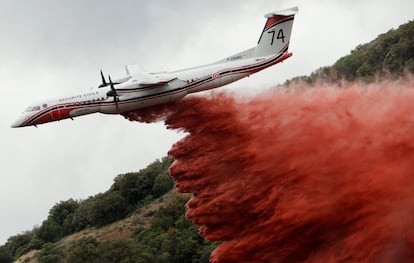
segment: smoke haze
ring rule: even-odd
[[[200,227],[200,234],[209,240],[220,240],[224,242],[211,254],[211,262],[414,262],[414,80],[412,76],[399,81],[384,81],[374,84],[342,83],[338,86],[316,84],[310,87],[304,84],[296,84],[291,87],[268,91],[254,97],[243,98],[230,93],[218,92],[205,96],[190,96],[174,104],[127,114],[127,119],[147,122],[163,119],[168,128],[187,132],[187,136],[172,146],[170,154],[176,159],[169,171],[175,180],[178,192],[195,193],[188,203],[187,217]]]

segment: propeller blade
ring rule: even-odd
[[[107,77],[109,77],[110,87],[112,91],[116,92],[114,88],[113,82],[112,81],[110,75]]]
[[[111,79],[110,75],[108,76],[111,90],[112,91],[111,94],[114,98],[115,106],[116,104],[116,108],[119,112],[119,108],[118,104],[119,98],[115,88],[114,89],[114,85]]]
[[[100,73],[102,81],[102,83],[103,84],[99,85],[99,88],[107,86],[107,83],[103,74],[102,70],[101,68]]]

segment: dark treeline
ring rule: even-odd
[[[83,238],[65,243],[59,242],[63,237],[88,228],[99,228],[129,216],[138,209],[144,207],[173,189],[173,182],[168,173],[168,168],[172,162],[171,158],[166,157],[161,160],[157,160],[144,169],[136,173],[118,174],[109,190],[80,201],[71,199],[57,203],[50,209],[47,219],[42,222],[41,226],[9,238],[5,245],[0,247],[0,263],[6,263],[11,262],[30,251],[39,250],[38,261],[42,263],[75,262],[208,262],[210,253],[219,244],[206,242],[198,234],[197,228],[185,219],[185,204],[188,200],[188,196],[174,193],[170,199],[163,202],[162,206],[153,214],[149,227],[139,226],[129,238],[111,239],[101,241],[92,237]]]
[[[163,195],[172,189],[173,185],[173,181],[168,174],[168,168],[172,162],[171,158],[166,157],[161,160],[157,160],[144,169],[136,173],[129,173],[120,175],[115,178],[113,184],[107,192],[100,193],[85,200],[78,201],[71,199],[57,203],[50,209],[47,219],[38,227],[20,234],[10,237],[4,246],[0,246],[0,262],[9,262],[32,250],[42,250],[41,258],[48,251],[57,249],[52,245],[63,237],[90,227],[101,227],[121,219]],[[181,203],[180,215],[184,213],[184,207]]]
[[[40,251],[38,259],[40,263],[54,263],[59,262],[76,263],[91,262],[89,263],[114,262],[132,263],[135,262],[160,262],[158,263],[177,262],[183,263],[190,262],[208,262],[211,251],[219,244],[215,243],[208,243],[197,234],[197,229],[193,226],[191,222],[185,219],[185,203],[189,199],[186,196],[175,194],[154,214],[149,227],[138,227],[130,238],[100,241],[92,237],[87,237],[76,240],[64,245],[60,243],[45,243]]]
[[[350,81],[358,80],[367,81],[372,81],[383,76],[392,77],[397,77],[402,75],[405,71],[414,73],[414,20],[402,25],[397,29],[393,29],[385,33],[380,35],[374,40],[366,44],[357,46],[350,54],[339,59],[334,65],[327,67],[323,67],[315,71],[309,76],[296,77],[286,83],[287,84],[293,81],[302,80],[309,82],[318,80],[334,82],[344,79]]]

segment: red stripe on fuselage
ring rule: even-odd
[[[91,105],[87,104],[74,106],[70,107],[61,107],[63,106],[72,104],[76,104],[78,102],[68,102],[54,105],[47,108],[31,116],[24,122],[22,126],[33,125],[54,121],[62,119],[70,118],[70,112],[74,110],[93,107],[114,107],[116,103],[107,102],[103,103],[95,103]],[[260,62],[233,68],[229,68],[221,70],[217,73],[228,71],[239,70],[238,72],[231,72],[226,74],[220,77],[225,77],[240,74],[252,74],[278,63],[286,59],[292,55],[288,53],[279,58],[274,62],[270,64],[265,64],[269,61],[280,55],[278,54]],[[175,91],[170,92],[152,96],[143,98],[138,97],[127,101],[119,101],[118,104],[121,105],[125,105],[139,101],[144,101],[163,97],[185,92],[189,90],[194,89],[202,85],[209,83],[216,79],[211,79],[207,81],[204,81],[199,84]],[[257,68],[250,70],[247,69],[260,64],[264,64]],[[240,71],[244,68],[246,68],[246,71]],[[289,44],[288,42],[285,46],[285,49]],[[190,85],[196,81],[189,83]],[[52,110],[49,108],[56,108]],[[81,103],[87,103],[86,101]],[[51,116],[57,116],[54,118]],[[209,74],[207,77],[211,75]]]

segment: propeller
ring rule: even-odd
[[[118,95],[110,76],[109,74],[108,78],[109,76],[109,81],[110,89],[112,89],[107,92],[107,96],[113,97],[114,98],[115,106],[116,104],[116,108],[119,112],[119,108],[118,104],[119,100],[119,95]]]
[[[98,88],[106,87],[108,84],[106,81],[102,71],[102,70],[101,68],[100,73],[102,81],[102,84],[99,85]]]

